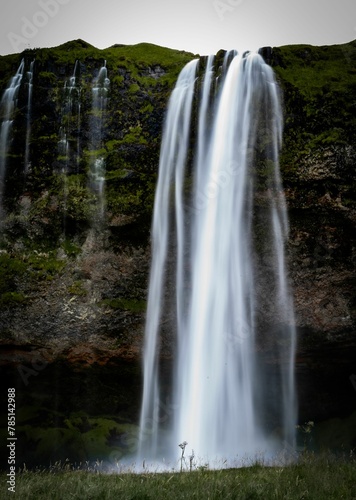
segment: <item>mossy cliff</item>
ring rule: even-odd
[[[129,448],[134,452],[135,432],[129,424],[137,423],[141,382],[140,365],[150,254],[150,227],[162,129],[168,98],[181,68],[196,55],[147,44],[131,46],[118,45],[101,51],[78,39],[53,49],[36,49],[0,58],[0,88],[3,93],[23,58],[25,70],[14,115],[4,177],[0,234],[0,343],[5,385],[19,388],[19,427],[28,450],[41,448],[43,460],[64,458],[69,448],[79,461],[95,454],[104,458],[110,447],[119,454]],[[301,45],[261,49],[262,55],[275,71],[282,92],[285,123],[281,166],[290,217],[289,266],[294,292],[299,343],[297,362],[300,420],[348,416],[356,407],[356,393],[352,385],[356,347],[355,252],[356,180],[356,41],[344,45],[321,47]],[[97,124],[97,112],[92,107],[92,86],[104,63],[110,83],[105,111],[102,115],[100,145],[93,140],[93,124]],[[105,163],[105,212],[99,211],[99,195],[89,182],[93,162],[99,158]],[[27,74],[33,61],[32,104],[29,116]],[[163,368],[172,355],[167,331]],[[25,141],[30,123],[28,162],[25,166]],[[86,441],[76,456],[72,448],[77,439]],[[59,444],[53,453],[44,444],[52,439]],[[102,446],[92,454],[92,438]],[[75,75],[75,93],[69,90],[70,80]],[[223,61],[223,50],[217,55],[216,64]],[[201,72],[206,61],[201,59]]]

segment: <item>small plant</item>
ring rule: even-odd
[[[180,472],[182,472],[183,468],[183,461],[185,461],[184,455],[185,449],[188,443],[185,441],[178,445],[182,449],[181,456],[180,460],[181,462]]]
[[[189,457],[189,462],[190,466],[189,468],[190,472],[192,471],[193,463],[194,455],[195,457],[194,451],[192,448],[192,453]]]
[[[313,421],[309,421],[307,422],[306,422],[302,425],[297,425],[296,428],[302,432],[304,436],[304,446],[305,452],[307,449],[307,444],[311,442],[312,438],[313,437],[309,436],[309,439],[307,439],[307,434],[311,435],[312,430],[314,426],[314,422]]]

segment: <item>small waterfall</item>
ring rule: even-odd
[[[60,172],[63,178],[63,221],[64,229],[66,226],[67,199],[68,197],[68,175],[74,171],[78,172],[80,157],[80,139],[81,117],[81,89],[79,79],[79,63],[77,59],[75,63],[72,76],[65,80],[63,90],[62,119],[62,124],[59,133],[58,150],[61,167]]]
[[[147,458],[157,458],[158,448],[160,439],[159,426],[159,400],[160,396],[158,370],[159,359],[157,351],[159,327],[164,290],[163,291],[164,269],[166,260],[169,235],[169,222],[168,217],[169,193],[173,176],[176,175],[177,184],[176,191],[179,189],[188,150],[191,112],[198,60],[194,60],[187,64],[180,74],[175,88],[170,99],[168,109],[160,155],[160,177],[156,191],[155,204],[152,229],[153,233],[153,242],[151,272],[145,338],[144,371],[144,388],[140,428],[140,454],[144,459],[147,452]],[[148,435],[146,426],[147,421],[151,426]],[[177,290],[177,294],[181,295],[181,290]],[[180,208],[177,202],[177,213]]]
[[[227,73],[227,68],[228,70],[229,65],[234,57],[238,55],[238,54],[237,50],[233,49],[226,51],[223,62],[222,70],[222,74],[224,78],[225,77]]]
[[[17,102],[17,98],[24,72],[24,68],[25,64],[23,58],[15,75],[11,79],[7,88],[4,93],[0,104],[1,114],[0,149],[0,222],[2,218],[3,205],[2,200],[6,172],[7,156],[11,143],[11,130],[16,106]]]
[[[64,231],[65,233],[66,223],[67,204],[68,192],[68,173],[69,151],[69,144],[66,132],[64,128],[65,127],[61,127],[59,132],[58,151],[62,167],[60,173],[62,174],[63,182],[63,223]]]
[[[76,165],[78,170],[79,166],[80,156],[80,143],[81,121],[81,87],[79,81],[79,61],[77,60],[75,64],[73,74],[69,79],[68,92],[68,109],[67,111],[70,117],[76,116],[75,126],[73,131],[76,136]]]
[[[140,425],[140,460],[154,461],[163,459],[174,460],[178,457],[179,444],[186,441],[197,457],[222,465],[225,459],[232,465],[261,454],[270,459],[276,452],[294,448],[296,411],[294,377],[295,336],[293,306],[285,270],[284,243],[288,234],[288,223],[278,159],[282,136],[282,115],[277,86],[272,70],[256,52],[241,56],[229,51],[224,61],[218,91],[214,92],[213,57],[208,58],[204,78],[196,93],[199,97],[197,133],[193,142],[191,118],[197,77],[198,60],[191,61],[182,71],[170,99],[163,135],[152,228],[152,257],[144,351],[144,384]],[[173,373],[170,392],[167,397],[167,376],[159,374],[162,319],[172,321],[170,331],[176,332]],[[266,360],[263,349],[273,357],[272,367]],[[171,300],[167,293],[167,283],[175,298]],[[188,181],[192,168],[193,182]],[[164,405],[161,397],[170,403]],[[187,194],[189,184],[193,189]]]
[[[30,150],[31,128],[31,121],[32,103],[33,83],[33,79],[34,61],[32,61],[30,65],[30,69],[27,73],[28,95],[27,102],[27,107],[26,130],[25,153],[24,167],[25,169],[25,174],[27,174],[29,170],[30,166]]]
[[[90,152],[90,184],[93,191],[97,196],[98,202],[98,216],[100,220],[103,217],[105,204],[105,195],[104,191],[105,177],[105,160],[100,150],[102,147],[105,119],[110,81],[107,75],[106,60],[100,69],[97,78],[93,80],[92,93],[92,111],[90,127],[90,139],[91,143]]]
[[[62,172],[63,174],[66,170],[68,165],[68,158],[69,144],[68,142],[66,133],[64,128],[62,127],[61,126],[59,133],[58,151],[61,156],[62,156],[65,167],[64,165]]]
[[[79,62],[76,61],[72,75],[64,84],[64,97],[62,113],[62,127],[66,136],[67,144],[67,151],[68,155],[67,162],[69,167],[70,166],[72,170],[75,163],[77,171],[79,166],[80,156],[80,140],[81,118],[81,88],[79,80]],[[75,148],[70,146],[75,142]],[[63,139],[63,134],[60,140],[61,142]]]

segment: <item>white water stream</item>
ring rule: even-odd
[[[180,455],[178,445],[184,441],[203,460],[232,463],[238,457],[254,458],[258,453],[269,457],[288,447],[293,449],[296,414],[294,372],[295,339],[293,305],[287,279],[284,247],[288,232],[288,220],[280,176],[278,156],[282,138],[282,114],[277,84],[272,70],[257,53],[251,53],[243,57],[231,51],[224,61],[220,80],[214,69],[214,57],[207,58],[205,74],[201,82],[197,78],[199,60],[191,61],[182,71],[170,99],[163,134],[152,229],[152,258],[144,356],[144,385],[140,426],[140,448],[137,458],[148,461],[173,460]],[[171,333],[176,335],[174,342],[174,365],[168,398],[165,378],[160,369],[162,323],[168,319],[172,320]],[[262,353],[264,345],[273,347],[273,363],[268,366]],[[194,95],[198,95],[198,103],[194,108]]]

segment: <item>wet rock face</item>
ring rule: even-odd
[[[9,303],[2,306],[1,326],[4,338],[10,338],[15,342],[33,343],[60,348],[75,345],[79,342],[88,341],[93,337],[114,341],[119,345],[124,343],[135,344],[142,335],[143,328],[149,259],[146,251],[141,248],[128,248],[118,254],[94,241],[90,235],[83,245],[81,255],[75,258],[59,255],[58,261],[61,271],[57,274],[36,280],[25,274],[17,288],[26,298],[23,304],[17,305]],[[49,256],[45,253],[41,258],[45,259]]]
[[[354,294],[355,274],[354,270],[355,254],[355,239],[352,224],[333,211],[328,214],[322,210],[320,214],[315,211],[307,216],[300,213],[291,215],[291,236],[289,242],[289,249],[290,275],[293,283],[297,321],[297,326],[318,332],[325,340],[331,340],[332,336],[344,335],[355,330],[355,298]]]

